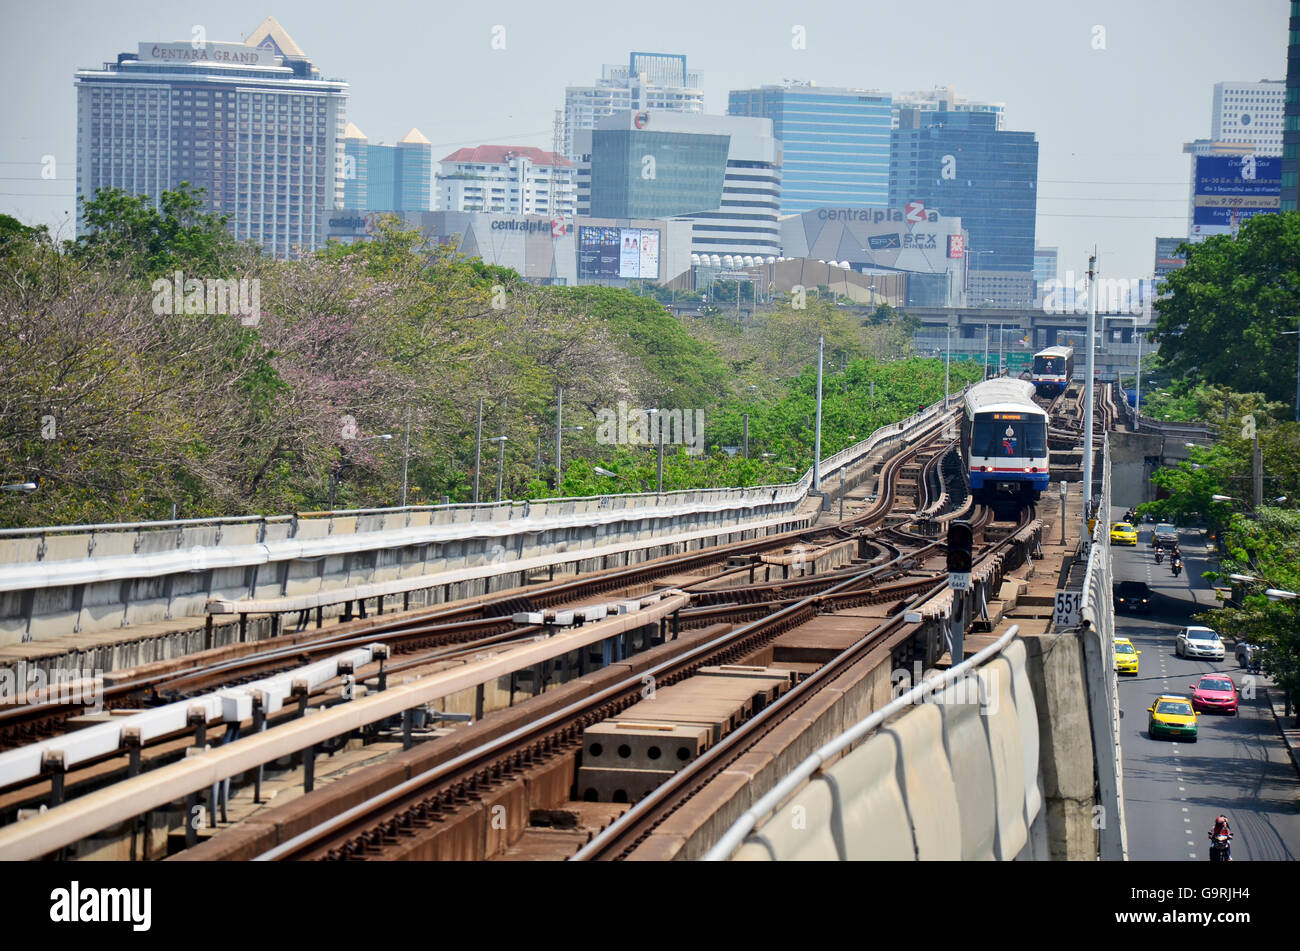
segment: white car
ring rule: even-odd
[[[1219,635],[1209,627],[1191,626],[1183,629],[1177,636],[1175,644],[1176,655],[1182,657],[1222,660],[1225,658],[1225,650]]]

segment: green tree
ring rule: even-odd
[[[1237,237],[1215,236],[1189,247],[1185,266],[1168,274],[1162,287],[1169,295],[1157,302],[1158,314],[1155,334],[1163,362],[1175,376],[1263,393],[1268,399],[1293,403],[1297,350],[1295,338],[1281,335],[1282,331],[1296,331],[1300,316],[1300,211],[1254,216],[1243,224]]]
[[[1250,516],[1235,515],[1226,536],[1226,549],[1222,571],[1211,575],[1217,581],[1229,583],[1228,574],[1250,574],[1261,582],[1246,589],[1241,603],[1207,612],[1202,620],[1222,633],[1259,646],[1262,668],[1292,700],[1293,709],[1300,693],[1300,601],[1270,601],[1263,592],[1270,588],[1300,592],[1300,512],[1264,506]]]
[[[153,278],[179,269],[214,278],[226,276],[237,262],[242,263],[252,252],[249,247],[240,247],[226,228],[227,217],[205,212],[205,191],[182,182],[176,190],[164,191],[157,205],[149,195],[131,195],[117,188],[101,190],[85,204],[85,220],[89,228],[70,246],[76,256],[126,264],[131,275],[140,278]]]

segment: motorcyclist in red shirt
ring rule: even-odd
[[[1226,857],[1230,862],[1231,858],[1230,852],[1232,833],[1226,816],[1220,815],[1215,820],[1213,829],[1210,833],[1211,840],[1220,835],[1226,836]]]

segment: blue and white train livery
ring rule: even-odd
[[[1001,378],[976,384],[966,393],[960,445],[972,492],[977,500],[989,502],[1014,498],[1025,503],[1036,501],[1050,481],[1047,413],[1034,402],[1035,387],[1030,381]]]
[[[1068,387],[1073,375],[1073,348],[1057,346],[1044,349],[1034,355],[1031,375],[1031,379],[1039,394],[1045,396],[1058,394]]]

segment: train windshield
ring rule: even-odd
[[[1052,374],[1063,374],[1065,371],[1065,357],[1061,356],[1035,356],[1033,366],[1033,372],[1037,374],[1051,373]]]
[[[1019,459],[1047,456],[1047,430],[1045,417],[1014,413],[987,413],[976,415],[973,426],[971,452],[973,456]]]

